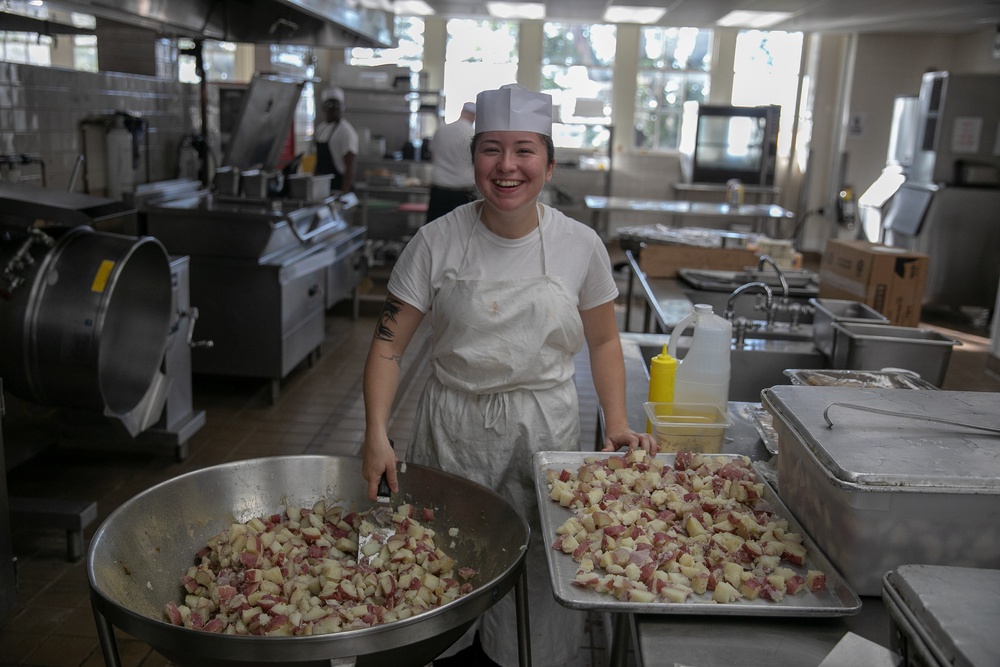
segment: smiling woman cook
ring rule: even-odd
[[[405,459],[433,466],[493,488],[520,509],[533,528],[527,561],[533,663],[555,667],[571,660],[582,643],[585,613],[562,608],[554,599],[545,558],[547,537],[541,534],[531,459],[535,451],[572,451],[580,448],[578,403],[574,380],[574,356],[587,342],[594,381],[606,422],[605,451],[636,447],[655,452],[655,440],[628,427],[624,400],[625,372],[613,304],[618,292],[605,245],[591,228],[536,200],[555,169],[551,129],[551,96],[511,85],[478,94],[476,128],[471,147],[477,186],[484,199],[463,206],[419,229],[396,263],[366,363],[364,386],[366,417],[363,471],[372,500],[383,471],[396,492],[396,456],[387,438],[387,419],[398,385],[401,359],[423,316],[430,315],[432,326],[431,376],[422,396]],[[483,656],[460,655],[462,665],[497,663],[506,667],[518,664],[513,598],[511,594],[484,614],[477,626]],[[447,653],[469,646],[474,636],[472,631]]]

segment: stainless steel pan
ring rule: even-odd
[[[435,510],[435,519],[427,524],[443,536],[445,549],[461,563],[476,569],[472,593],[423,615],[371,628],[310,637],[254,637],[221,635],[174,626],[164,619],[166,601],[182,599],[179,578],[209,538],[232,523],[281,511],[287,505],[311,506],[320,497],[354,510],[370,506],[360,471],[360,457],[293,456],[256,459],[220,465],[189,473],[156,485],[123,504],[104,521],[90,544],[88,570],[92,601],[106,663],[111,667],[119,666],[113,631],[114,626],[143,641],[176,664],[184,666],[203,666],[296,664],[328,667],[392,665],[401,667],[425,665],[461,636],[474,621],[513,587],[522,572],[530,528],[509,503],[488,488],[437,470],[408,463],[401,475],[404,500]],[[452,546],[448,528],[459,529]]]

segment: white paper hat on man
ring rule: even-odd
[[[323,90],[321,94],[321,102],[325,102],[331,100],[338,100],[343,105],[345,99],[345,95],[343,89],[339,87],[328,87]]]
[[[499,131],[529,131],[551,136],[552,116],[552,97],[548,94],[531,91],[517,84],[508,84],[496,90],[481,91],[477,96],[476,105],[476,132]]]

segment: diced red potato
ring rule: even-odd
[[[764,485],[755,480],[749,459],[681,452],[676,455],[673,468],[639,450],[622,455],[588,457],[575,473],[566,469],[546,471],[550,499],[574,511],[573,516],[557,528],[552,547],[571,556],[580,565],[572,584],[630,601],[678,603],[703,594],[705,602],[730,603],[742,599],[778,602],[805,589],[820,594],[826,587],[825,574],[816,570],[798,571],[782,566],[783,562],[800,569],[808,562],[802,536],[788,530],[787,520],[775,514],[763,498]]]
[[[397,532],[383,544],[375,543],[370,565],[356,563],[359,530],[367,515],[343,512],[342,507],[328,507],[322,499],[310,508],[287,507],[284,515],[274,514],[233,525],[209,540],[208,545],[197,552],[196,562],[180,580],[186,595],[183,605],[168,601],[164,613],[171,624],[217,633],[283,636],[324,634],[406,619],[472,592],[475,569],[459,564],[434,543],[435,531],[415,521],[412,505],[400,505],[392,515]],[[419,510],[421,521],[433,521],[435,512],[431,507]],[[457,529],[448,530],[449,537],[457,537]]]

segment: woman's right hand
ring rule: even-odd
[[[384,472],[389,486],[393,493],[398,492],[398,484],[396,467],[398,460],[388,439],[384,437],[376,438],[369,438],[366,434],[363,450],[362,476],[367,484],[367,495],[369,500],[375,501],[379,482]]]

